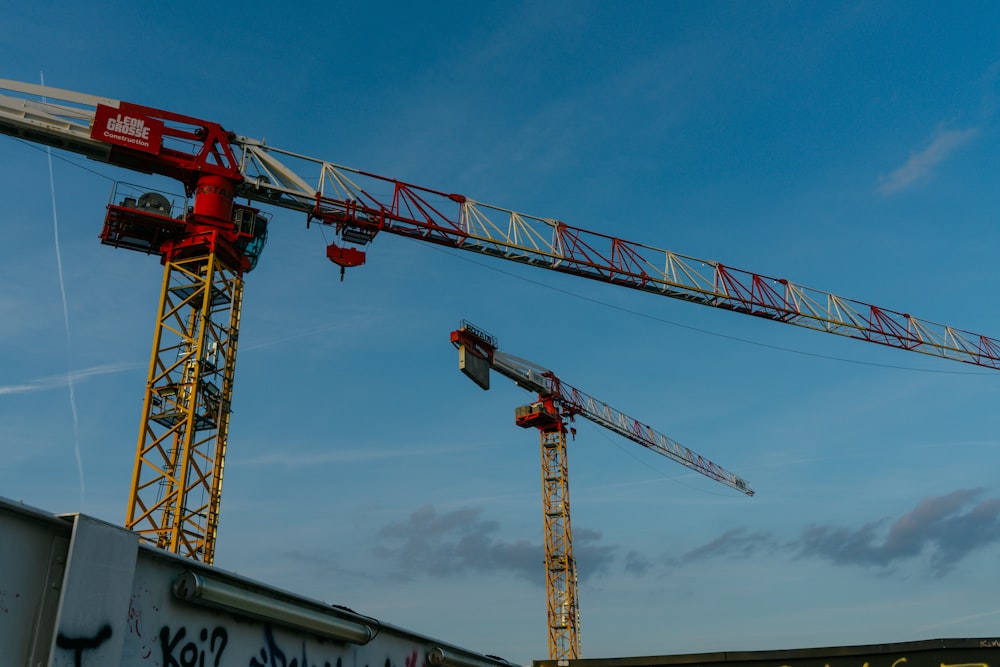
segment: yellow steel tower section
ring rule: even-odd
[[[572,551],[566,436],[566,430],[561,421],[556,429],[540,431],[547,603],[549,659],[554,660],[571,660],[581,656],[580,644],[579,611],[576,564]]]
[[[144,416],[139,436],[126,527],[137,532],[144,541],[177,554],[212,564],[216,540],[243,288],[242,273],[230,267],[212,250],[166,262],[144,404]]]

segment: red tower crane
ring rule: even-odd
[[[268,215],[235,199],[304,213],[308,222],[331,227],[340,241],[327,246],[327,257],[343,269],[365,263],[365,247],[383,232],[795,325],[991,368],[1000,368],[1000,341],[774,278],[572,226],[558,220],[527,215],[458,195],[418,186],[266,145],[263,141],[237,135],[215,122],[105,97],[0,79],[0,133],[69,151],[131,171],[162,175],[182,183],[186,195],[180,203],[158,192],[135,192],[116,186],[100,236],[102,243],[159,256],[165,268],[126,523],[147,541],[182,555],[212,563],[217,530],[243,290],[243,276],[254,268],[266,238]]]
[[[498,351],[496,338],[467,322],[463,322],[460,328],[451,333],[451,342],[459,349],[459,369],[483,389],[488,389],[491,369],[507,377],[526,390],[537,393],[538,400],[515,410],[515,423],[524,428],[535,428],[539,431],[542,472],[542,492],[549,659],[559,661],[581,658],[580,618],[576,561],[573,555],[566,436],[569,424],[578,415],[749,496],[755,493],[747,482],[650,427],[565,382],[553,372],[532,362]]]

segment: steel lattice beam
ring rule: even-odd
[[[144,403],[144,412],[132,481],[126,527],[137,531],[143,540],[164,549],[211,564],[214,556],[227,438],[243,283],[241,274],[224,265],[215,254],[210,254],[166,262],[159,312]]]
[[[573,557],[565,428],[561,422],[558,427],[550,431],[540,431],[540,443],[542,471],[543,512],[549,655],[550,660],[569,660],[581,657],[580,646],[578,592],[575,561]]]

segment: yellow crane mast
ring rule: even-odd
[[[208,563],[213,561],[215,540],[217,533],[243,287],[241,273],[225,265],[216,254],[210,253],[166,262],[142,417],[125,526],[160,548]]]

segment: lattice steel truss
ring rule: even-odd
[[[242,274],[226,266],[214,252],[166,262],[133,477],[126,527],[136,531],[145,542],[209,564],[213,562],[221,495],[243,287]]]
[[[576,659],[580,657],[579,610],[577,595],[577,573],[572,547],[566,437],[565,428],[560,424],[559,428],[549,431],[540,431],[546,576],[549,656],[553,660]]]

